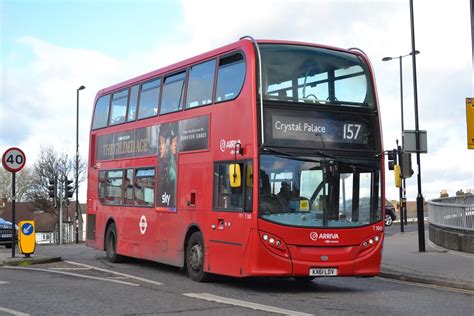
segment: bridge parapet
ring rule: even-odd
[[[428,206],[429,236],[431,241],[438,245],[448,249],[465,252],[474,253],[474,196],[469,195],[465,196],[461,196],[435,199],[428,202]]]

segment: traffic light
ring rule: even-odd
[[[397,151],[398,150],[395,149],[387,151],[388,165],[389,170],[394,170],[394,168],[397,163]]]
[[[48,192],[49,190],[49,197],[53,199],[54,205],[54,207],[56,207],[57,199],[57,179],[56,175],[53,179],[49,179]]]
[[[74,186],[72,184],[73,181],[67,179],[69,178],[65,177],[64,182],[65,194],[65,198],[68,199],[73,197],[74,190]]]
[[[402,177],[406,179],[406,178],[410,178],[414,173],[414,171],[412,169],[411,154],[409,153],[402,153],[401,160],[401,169]]]
[[[401,187],[401,169],[399,164],[397,164],[397,160],[398,152],[400,152],[396,149],[395,149],[387,151],[388,166],[389,170],[393,170],[394,172],[395,187]]]
[[[402,187],[401,186],[402,178],[400,165],[395,165],[394,168],[394,174],[395,186],[398,188]]]
[[[52,179],[49,179],[49,187],[48,185],[49,196],[50,198],[54,198],[56,197],[57,187],[56,182],[56,178]]]

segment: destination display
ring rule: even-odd
[[[308,147],[320,149],[362,149],[369,150],[374,149],[373,128],[373,121],[370,116],[343,112],[325,112],[285,110],[269,108],[265,110],[265,143],[269,145],[291,147]]]
[[[96,160],[99,161],[157,155],[159,151],[160,139],[160,127],[173,131],[176,140],[177,152],[208,149],[209,117],[207,116],[193,118],[160,125],[155,125],[131,130],[98,136],[96,146]]]

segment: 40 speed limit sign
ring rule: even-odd
[[[15,173],[19,171],[25,166],[26,158],[25,154],[24,153],[21,149],[14,147],[12,147],[5,151],[5,152],[2,157],[2,163],[5,169],[11,172]]]

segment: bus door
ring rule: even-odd
[[[218,162],[214,165],[213,188],[213,210],[210,216],[210,228],[208,248],[208,260],[211,273],[223,273],[234,276],[240,276],[242,271],[243,257],[249,236],[251,227],[252,211],[253,178],[252,161],[238,162],[241,173],[241,184],[237,187],[232,187],[230,183],[231,172],[228,167],[234,162]]]
[[[154,237],[156,234],[156,214],[154,206],[155,188],[155,168],[150,168],[126,169],[123,184],[123,205],[128,207],[124,208],[124,231],[125,237],[131,247],[130,252],[130,256],[154,260]]]

